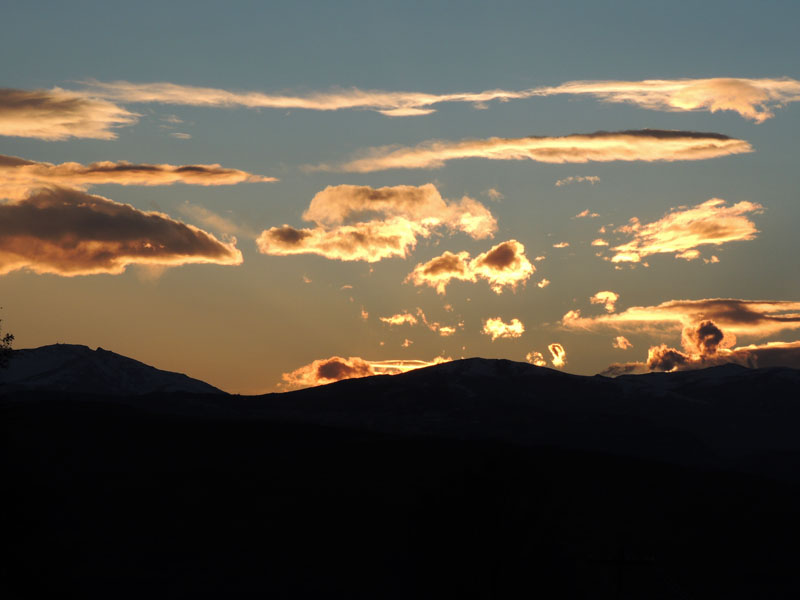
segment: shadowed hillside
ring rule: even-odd
[[[6,493],[4,584],[11,598],[51,597],[69,593],[82,598],[268,597],[273,598],[795,598],[800,590],[797,507],[800,503],[798,371],[725,366],[701,371],[608,378],[575,376],[511,361],[468,359],[398,375],[345,381],[315,389],[256,397],[161,393],[130,396],[43,391],[6,391],[0,400]]]

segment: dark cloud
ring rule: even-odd
[[[19,269],[28,269],[37,273],[51,273],[66,276],[106,273],[119,274],[130,264],[173,266],[191,263],[241,264],[242,254],[235,246],[235,241],[224,243],[205,231],[172,219],[163,213],[141,211],[131,206],[73,189],[53,188],[37,191],[26,199],[0,205],[0,275]]]

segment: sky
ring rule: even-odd
[[[8,2],[0,25],[0,318],[20,349],[62,342],[101,347],[167,370],[186,373],[232,393],[263,394],[372,374],[392,373],[463,357],[507,358],[585,375],[692,369],[731,361],[750,366],[800,366],[800,216],[797,135],[800,120],[798,2],[495,2]]]

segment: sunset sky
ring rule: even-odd
[[[62,342],[105,348],[166,370],[183,372],[232,393],[263,393],[474,356],[533,362],[579,374],[611,374],[692,368],[731,361],[753,366],[800,365],[800,151],[799,2],[611,2],[425,2],[8,2],[4,3],[0,40],[0,318],[20,349]]]

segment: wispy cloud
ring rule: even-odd
[[[571,81],[558,86],[537,89],[537,94],[546,96],[559,94],[590,95],[606,102],[627,103],[651,110],[670,111],[691,111],[704,110],[714,112],[727,110],[736,112],[743,117],[759,123],[774,116],[773,110],[791,102],[800,101],[800,81],[788,78],[769,79],[723,78],[707,78],[703,79],[652,80],[634,81]]]
[[[401,186],[378,188],[345,185],[329,187],[317,194],[304,214],[303,219],[317,223],[317,227],[300,229],[285,225],[264,230],[257,240],[259,250],[265,254],[283,255],[298,254],[317,254],[331,259],[374,262],[391,257],[406,257],[416,245],[418,238],[427,238],[438,228],[445,228],[452,232],[461,231],[476,239],[492,237],[497,228],[496,220],[481,203],[466,196],[457,202],[446,202],[432,183],[419,186]]]
[[[556,187],[560,187],[571,184],[578,183],[588,183],[594,185],[600,182],[600,178],[597,176],[571,176],[558,180],[554,183]]]
[[[421,116],[433,113],[437,104],[454,102],[480,104],[495,100],[502,101],[528,97],[532,94],[528,91],[489,90],[473,93],[432,94],[420,92],[365,90],[354,88],[335,89],[325,92],[313,92],[305,95],[293,94],[273,94],[255,91],[239,92],[215,88],[181,85],[166,82],[148,83],[133,83],[125,81],[105,82],[91,80],[84,82],[89,94],[126,103],[154,103],[191,106],[296,109],[322,111],[333,111],[349,109],[372,110],[391,117]]]
[[[372,110],[391,117],[423,116],[435,112],[435,106],[442,103],[469,103],[478,108],[484,108],[489,101],[506,101],[553,95],[588,95],[607,102],[630,103],[646,109],[666,111],[731,110],[746,118],[761,122],[771,117],[775,108],[800,100],[800,81],[788,78],[701,78],[694,79],[624,81],[571,81],[560,85],[516,90],[488,90],[480,92],[437,94],[418,92],[371,90],[348,88],[305,94],[275,94],[253,91],[238,92],[214,88],[180,85],[166,82],[146,83],[86,81],[87,94],[99,98],[132,103],[153,103],[194,106],[293,109],[328,111],[351,109]]]
[[[172,266],[194,263],[237,265],[242,263],[242,254],[235,246],[235,239],[227,243],[200,229],[174,220],[162,213],[140,211],[131,206],[72,189],[54,188],[36,192],[24,199],[0,204],[0,275],[21,269],[67,276],[104,273],[120,274],[129,264]]]
[[[469,253],[465,251],[455,254],[448,251],[424,263],[417,264],[406,280],[417,286],[426,285],[434,287],[439,294],[445,294],[447,285],[453,280],[475,282],[479,279],[485,279],[495,293],[500,294],[508,286],[514,291],[519,284],[524,284],[536,269],[526,257],[524,245],[516,240],[510,240],[499,244],[471,259]]]
[[[477,158],[492,160],[530,160],[547,163],[575,163],[621,161],[663,161],[700,160],[751,152],[752,148],[748,142],[720,134],[688,131],[654,130],[633,130],[614,132],[601,132],[553,137],[494,138],[474,140],[448,141],[433,140],[411,147],[386,146],[369,149],[361,156],[339,165],[318,165],[315,169],[363,173],[393,169],[434,169],[443,167],[447,161],[460,159]]]
[[[72,187],[84,189],[93,185],[112,184],[128,186],[159,186],[179,183],[206,186],[231,185],[246,182],[274,182],[275,178],[252,174],[241,170],[222,167],[218,164],[200,165],[145,164],[139,163],[102,161],[85,165],[74,162],[55,164],[32,161],[16,157],[0,155],[0,197],[10,199],[24,198],[31,189],[44,186]]]
[[[612,347],[618,349],[627,349],[633,347],[633,345],[626,337],[622,336],[616,336],[612,342]]]
[[[615,254],[609,259],[613,262],[638,262],[644,257],[659,253],[669,253],[686,260],[692,260],[700,257],[699,245],[721,245],[728,242],[753,240],[758,232],[754,224],[746,215],[762,213],[763,208],[760,204],[744,201],[728,206],[724,200],[715,198],[690,208],[682,207],[675,209],[657,221],[642,225],[637,217],[632,218],[627,225],[615,230],[631,237],[630,241],[612,248]]]
[[[342,358],[337,355],[329,358],[315,360],[308,364],[282,375],[282,386],[286,389],[296,389],[327,384],[346,379],[358,378],[376,375],[394,375],[425,367],[450,361],[450,358],[436,357],[432,361],[414,360],[388,360],[372,361],[357,357]]]
[[[59,88],[48,90],[24,90],[0,88],[0,136],[34,138],[51,141],[64,140],[71,138],[113,139],[118,137],[114,129],[135,123],[140,116],[106,100],[89,97],[83,93],[67,91]]]
[[[491,337],[493,342],[499,338],[517,338],[521,337],[525,330],[523,323],[519,319],[513,318],[508,324],[499,317],[485,319],[483,326],[482,333]]]

